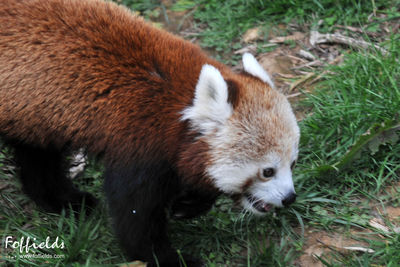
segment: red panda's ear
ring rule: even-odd
[[[273,89],[275,86],[272,80],[268,74],[263,68],[252,54],[248,53],[244,53],[242,59],[244,70],[248,73],[260,79],[266,83],[268,83]]]
[[[198,82],[195,89],[195,93],[192,106],[187,108],[183,112],[183,120],[189,119],[193,127],[194,127],[204,134],[214,131],[216,129],[226,121],[232,114],[232,106],[228,101],[228,86],[218,69],[211,65],[205,64],[202,68],[199,77]]]

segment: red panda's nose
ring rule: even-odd
[[[285,206],[286,207],[295,202],[297,195],[293,192],[292,192],[288,194],[282,201],[283,206]]]

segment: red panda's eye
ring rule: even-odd
[[[275,172],[276,171],[272,168],[267,168],[263,169],[263,177],[265,178],[269,178],[273,176],[274,176]]]

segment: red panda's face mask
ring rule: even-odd
[[[292,169],[297,158],[300,132],[297,124],[296,119],[286,98],[276,90],[269,76],[258,63],[254,57],[246,53],[243,58],[243,64],[247,75],[237,75],[228,78],[235,82],[238,91],[235,106],[228,101],[228,84],[217,68],[210,65],[204,65],[201,71],[196,89],[193,106],[184,109],[182,119],[189,119],[191,124],[192,128],[200,132],[204,141],[208,143],[210,149],[209,153],[210,163],[205,170],[218,189],[228,194],[241,194],[243,207],[259,215],[268,211],[274,206],[286,206],[292,203],[296,197],[292,179]]]

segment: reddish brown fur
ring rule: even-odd
[[[187,129],[186,123],[179,122],[182,110],[192,103],[195,87],[201,67],[206,63],[216,66],[227,79],[234,75],[223,65],[207,57],[197,46],[151,26],[125,9],[114,4],[101,1],[57,0],[48,1],[38,0],[19,1],[15,0],[3,0],[0,9],[0,133],[5,136],[43,145],[51,144],[61,148],[67,144],[76,147],[86,147],[92,152],[106,155],[106,158],[121,162],[127,162],[134,156],[141,159],[165,156],[171,162],[177,162],[181,150],[183,154],[180,165],[193,164],[205,155],[204,143],[199,141],[193,148],[187,147],[193,140],[185,136]],[[195,153],[190,156],[186,150]]]
[[[130,259],[140,259],[152,262],[155,252],[164,266],[177,266],[177,254],[170,246],[165,230],[166,219],[165,210],[170,207],[174,214],[191,211],[188,215],[210,208],[218,192],[214,181],[209,176],[208,168],[220,154],[227,159],[231,157],[256,158],[265,153],[265,147],[280,146],[271,141],[279,139],[279,132],[287,129],[274,122],[280,118],[265,118],[264,111],[273,108],[273,102],[280,101],[278,94],[256,77],[233,74],[226,66],[211,59],[196,46],[166,32],[153,27],[124,8],[112,3],[96,0],[2,0],[0,7],[0,136],[17,141],[16,153],[25,158],[26,151],[30,152],[28,159],[23,161],[25,166],[23,186],[42,181],[56,196],[51,195],[55,200],[69,180],[59,174],[60,154],[66,147],[79,148],[83,147],[93,154],[104,155],[106,165],[105,178],[105,189],[118,236]],[[236,111],[229,119],[231,129],[228,138],[234,142],[211,148],[215,132],[203,137],[192,128],[190,122],[181,120],[183,111],[192,104],[200,72],[204,64],[211,64],[220,71],[228,86],[228,100]],[[81,203],[82,198],[89,199],[86,195],[71,188],[68,195],[59,201],[62,208],[67,203]],[[48,199],[46,192],[38,192],[37,199]],[[247,121],[255,129],[256,138],[252,141],[253,131],[246,126]],[[243,191],[251,186],[253,181],[249,180],[243,184]],[[58,162],[53,169],[48,170],[47,162]],[[276,129],[264,132],[266,125],[272,129],[277,124]],[[35,196],[37,187],[33,186],[31,193]],[[57,160],[52,160],[53,155],[57,155]],[[263,127],[258,127],[261,120]]]

